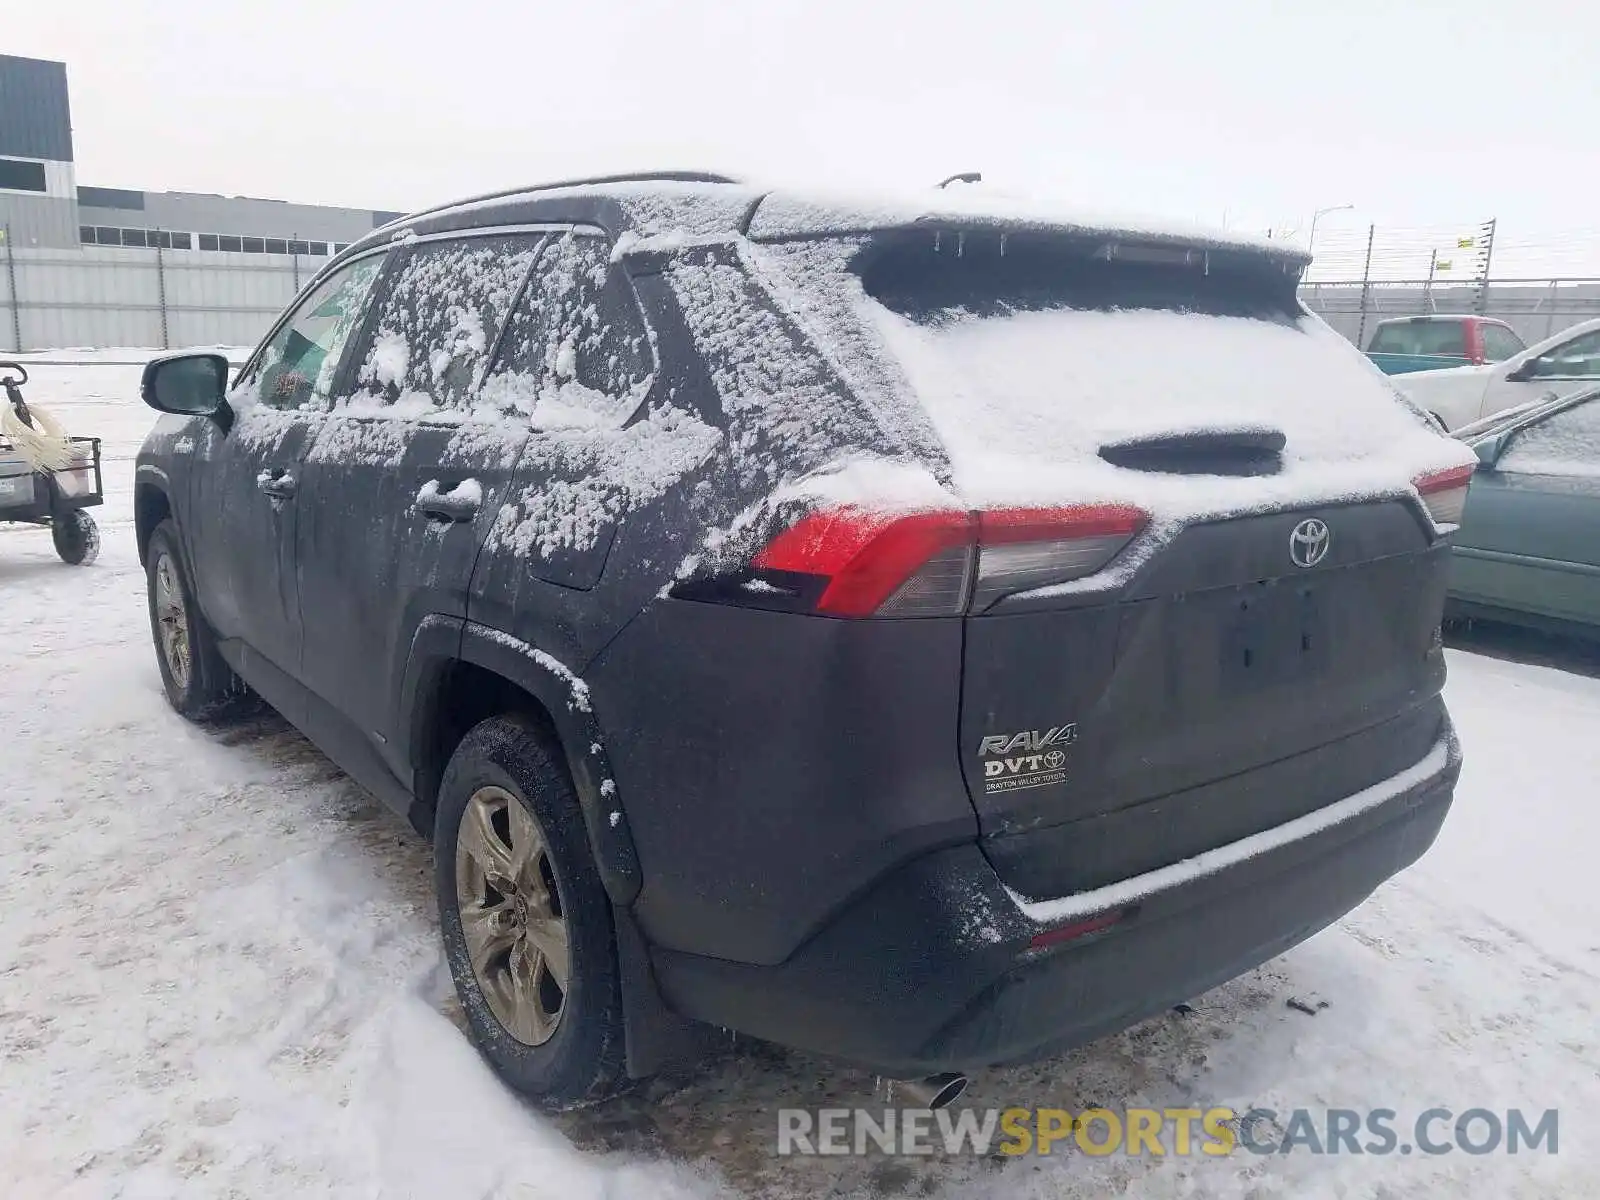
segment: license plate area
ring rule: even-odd
[[[1226,598],[1227,609],[1218,643],[1220,656],[1219,672],[1225,688],[1250,691],[1306,681],[1326,674],[1332,660],[1331,627],[1319,589],[1313,584],[1279,580],[1242,588]]]

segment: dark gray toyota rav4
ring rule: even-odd
[[[478,1045],[511,1085],[552,1105],[596,1098],[684,1053],[712,1026],[828,1054],[904,1079],[1038,1057],[1126,1025],[1220,983],[1327,926],[1427,848],[1448,809],[1460,758],[1444,706],[1440,625],[1449,536],[1465,499],[1468,458],[1295,299],[1304,257],[1277,245],[1128,223],[1073,220],[944,196],[845,203],[684,173],[530,188],[413,215],[352,245],[314,278],[231,383],[222,357],[189,353],[150,363],[142,394],[164,414],[137,459],[137,532],[162,680],[180,714],[210,719],[252,690],[434,841],[443,944]]]

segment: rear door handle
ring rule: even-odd
[[[257,475],[257,488],[269,497],[276,499],[288,499],[294,496],[297,484],[295,478],[287,472],[281,471],[275,473],[264,470]]]
[[[481,508],[481,498],[475,482],[470,480],[447,491],[440,491],[437,481],[429,481],[419,492],[416,498],[416,509],[427,517],[460,523],[474,520]]]

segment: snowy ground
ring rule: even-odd
[[[170,713],[160,695],[131,528],[131,460],[151,415],[137,403],[134,365],[41,365],[29,396],[81,432],[108,440],[103,556],[88,570],[59,565],[44,531],[0,525],[0,814],[0,1194],[9,1197],[215,1197],[623,1198],[756,1196],[1137,1197],[1600,1196],[1593,1114],[1600,1110],[1600,899],[1592,857],[1600,846],[1598,661],[1577,651],[1481,638],[1452,652],[1449,694],[1469,756],[1453,815],[1433,852],[1341,924],[1278,960],[1174,1013],[1045,1065],[977,1076],[968,1097],[981,1105],[1353,1107],[1562,1110],[1558,1156],[1090,1159],[1076,1154],[1008,1162],[861,1159],[779,1160],[772,1154],[778,1106],[873,1104],[871,1079],[766,1047],[747,1047],[606,1108],[549,1120],[523,1106],[494,1081],[458,1029],[436,939],[426,847],[283,724],[267,716],[228,731],[199,732]],[[1286,1006],[1290,997],[1328,1004],[1313,1017]]]

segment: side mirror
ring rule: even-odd
[[[1536,373],[1536,363],[1540,360],[1533,358],[1529,358],[1507,373],[1505,377],[1508,382],[1522,382],[1533,378]]]
[[[1479,461],[1479,469],[1493,469],[1504,452],[1510,436],[1510,433],[1502,433],[1475,441],[1471,446]]]
[[[141,381],[141,396],[146,404],[161,412],[187,416],[216,416],[228,408],[225,399],[230,368],[226,356],[214,353],[192,353],[167,356],[153,360],[145,366]]]

